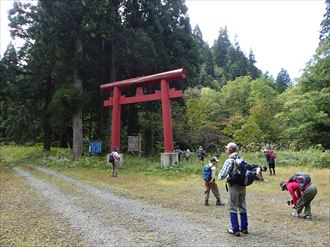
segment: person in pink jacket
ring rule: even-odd
[[[282,191],[287,190],[288,190],[292,198],[292,207],[294,211],[291,216],[300,217],[300,213],[302,212],[303,208],[305,208],[304,212],[305,214],[304,218],[307,219],[311,219],[312,214],[311,213],[311,201],[313,200],[317,193],[317,189],[315,185],[311,182],[305,183],[307,184],[302,184],[297,181],[290,181],[290,179],[287,181],[282,181],[280,184]]]
[[[285,186],[286,188],[290,194],[292,198],[293,203],[292,204],[292,208],[296,208],[297,203],[300,198],[302,194],[300,187],[300,184],[297,182],[291,182],[287,181]]]

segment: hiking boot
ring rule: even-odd
[[[244,234],[248,234],[248,230],[240,230],[240,232],[242,232]]]
[[[216,206],[223,206],[225,204],[220,201],[222,200],[217,200],[216,202]]]
[[[240,232],[234,232],[233,229],[230,228],[228,229],[227,230],[228,233],[237,237],[241,236],[240,235]]]
[[[312,219],[311,216],[307,215],[303,217],[306,219],[311,220]]]
[[[294,217],[299,217],[299,215],[297,211],[298,210],[294,210],[292,214],[290,214]]]
[[[205,201],[204,204],[204,206],[209,206],[209,202],[207,201]]]

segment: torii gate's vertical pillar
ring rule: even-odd
[[[120,149],[120,129],[121,109],[120,99],[121,95],[121,89],[118,87],[114,87],[113,92],[113,98],[112,117],[111,144],[111,149],[110,153],[112,151],[115,145],[119,146],[118,147],[118,152]]]
[[[164,139],[164,143],[165,153],[173,153],[174,151],[172,127],[171,114],[171,109],[169,95],[169,90],[168,83],[165,79],[161,80],[161,92],[162,110],[162,114],[163,126],[164,132],[163,130]]]

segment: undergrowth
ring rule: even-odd
[[[98,156],[85,155],[75,161],[72,157],[70,149],[54,148],[47,152],[43,152],[42,145],[29,146],[5,145],[0,146],[1,167],[8,167],[16,165],[16,161],[22,161],[27,163],[31,163],[46,167],[68,168],[72,167],[79,168],[96,169],[107,170],[111,168],[106,161],[106,155]],[[130,174],[134,173],[144,175],[150,175],[166,177],[177,177],[196,174],[200,174],[203,166],[207,163],[211,155],[208,156],[204,162],[198,161],[196,156],[192,156],[189,162],[182,160],[178,165],[170,166],[164,169],[160,165],[160,156],[146,157],[134,157],[128,154],[124,154],[124,162],[119,166],[119,170],[122,170],[126,173]],[[330,168],[330,150],[322,151],[315,149],[310,149],[302,151],[277,151],[276,166],[297,166],[321,168]],[[256,164],[264,166],[267,165],[263,154],[255,152],[248,152],[239,154],[251,164]],[[226,158],[226,154],[222,153],[219,157],[219,167],[221,167]]]

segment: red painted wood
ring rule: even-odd
[[[109,151],[112,151],[115,145],[118,146],[118,152],[120,149],[120,129],[121,109],[120,100],[121,94],[121,90],[117,87],[115,87],[113,91],[113,100],[112,117],[111,144],[111,150]]]
[[[152,75],[140,77],[104,84],[100,86],[101,91],[106,92],[113,92],[113,95],[104,101],[104,106],[112,106],[112,119],[111,142],[111,151],[116,144],[120,150],[120,129],[121,105],[142,102],[160,100],[162,101],[162,111],[164,135],[164,144],[165,152],[169,153],[174,151],[172,126],[171,117],[171,112],[170,99],[175,98],[183,97],[183,91],[173,88],[169,89],[169,81],[183,79],[186,77],[186,71],[182,68],[180,69],[174,70]],[[155,93],[145,95],[142,88],[156,83],[161,83],[161,90],[156,90]],[[136,87],[136,95],[128,97],[124,95],[121,95],[121,88]]]
[[[145,86],[160,82],[163,79],[170,81],[184,79],[186,76],[186,72],[184,68],[179,69],[146,76],[138,77],[130,79],[103,84],[100,87],[101,91],[105,92],[110,91],[115,87],[123,88],[128,87],[139,86],[143,85]]]
[[[140,95],[133,96],[129,97],[123,96],[120,97],[120,104],[128,104],[142,102],[161,100],[161,95],[159,90],[156,90],[154,94]],[[183,91],[181,90],[175,90],[174,88],[170,88],[172,89],[169,89],[169,97],[170,99],[175,98],[179,98],[183,96]],[[113,97],[109,97],[109,99],[104,101],[104,106],[112,106],[113,104]]]
[[[161,92],[162,110],[162,114],[163,126],[164,132],[163,130],[164,140],[164,145],[165,151],[166,153],[175,151],[174,150],[173,139],[172,127],[171,118],[171,109],[169,96],[169,92],[168,83],[165,79],[161,80]]]

